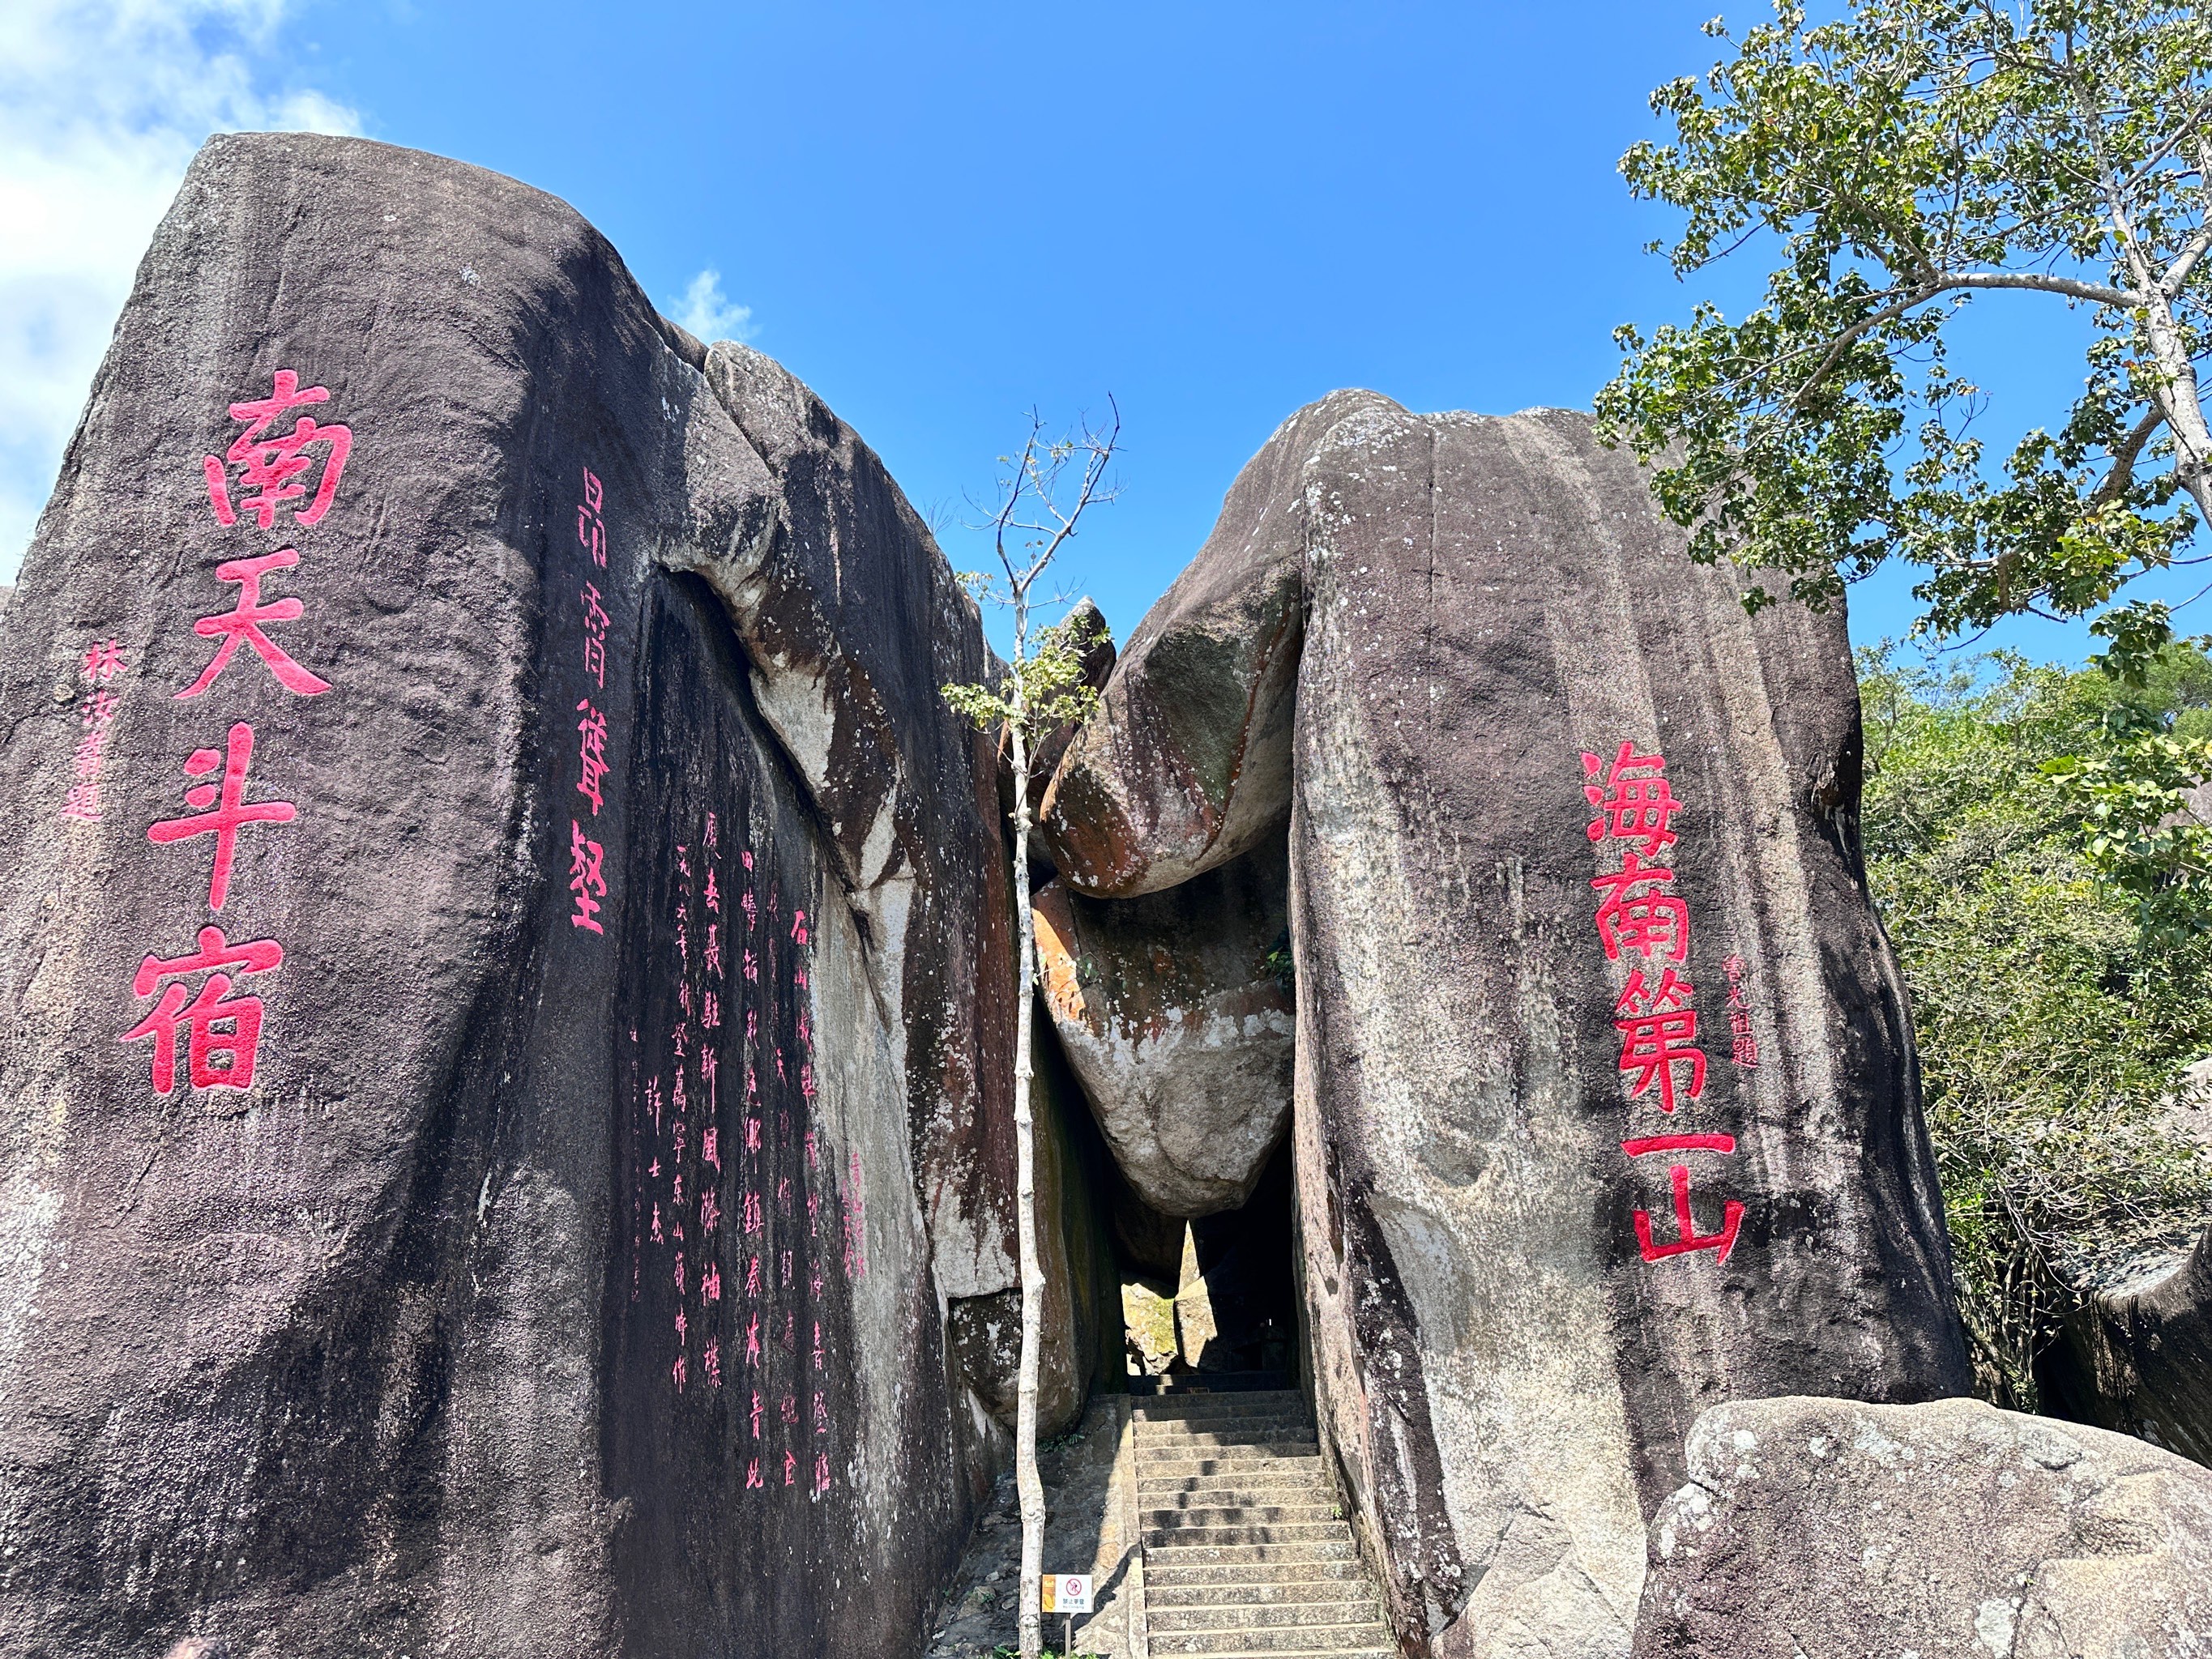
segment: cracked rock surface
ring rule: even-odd
[[[1650,1529],[1650,1561],[1634,1647],[1638,1659],[1859,1658],[1863,1655],[1973,1656],[1973,1659],[2182,1659],[2212,1649],[2212,1472],[2131,1437],[1954,1399],[1908,1407],[1799,1396],[1727,1404],[1701,1413],[1687,1441],[1690,1481],[1662,1504]]]

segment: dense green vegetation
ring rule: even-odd
[[[2128,793],[2166,756],[2179,769],[2194,765],[2212,728],[2212,661],[2196,651],[2168,648],[2134,687],[2099,671],[2069,672],[1998,653],[1944,672],[1911,665],[1899,653],[1869,653],[1861,664],[1869,762],[1863,821],[1869,876],[1911,990],[1928,1103],[1981,1391],[1999,1405],[2036,1409],[2033,1358],[2051,1339],[2069,1288],[2112,1275],[2144,1249],[2195,1233],[2212,1213],[2212,1161],[2160,1123],[2186,1066],[2212,1054],[2212,907],[2201,877],[2203,836],[2171,810],[2178,797]]]

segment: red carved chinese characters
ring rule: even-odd
[[[1623,741],[1610,768],[1605,768],[1597,755],[1585,753],[1582,759],[1588,779],[1583,792],[1597,815],[1587,830],[1592,842],[1611,839],[1638,842],[1644,859],[1658,858],[1677,838],[1669,823],[1680,805],[1665,776],[1663,757],[1638,754],[1630,742]],[[1602,782],[1597,781],[1601,769],[1605,772]]]
[[[598,687],[604,688],[605,666],[605,642],[611,619],[600,603],[601,596],[595,585],[586,581],[580,589],[585,635],[582,665]]]
[[[202,465],[216,520],[227,528],[236,522],[225,464],[239,471],[241,487],[258,493],[242,498],[239,505],[253,515],[263,531],[272,529],[276,507],[308,494],[301,477],[315,465],[310,449],[322,452],[322,467],[311,506],[295,512],[295,524],[311,527],[325,516],[331,506],[351,447],[352,434],[345,425],[319,423],[309,416],[297,416],[289,435],[268,435],[282,416],[297,407],[326,402],[330,394],[325,386],[300,389],[296,372],[282,368],[275,373],[271,397],[230,404],[231,417],[247,425],[229,446],[222,460],[208,455]]]
[[[1668,967],[1656,986],[1647,983],[1641,969],[1632,969],[1627,984],[1616,1004],[1614,1023],[1623,1039],[1619,1069],[1632,1077],[1631,1095],[1642,1097],[1657,1085],[1660,1109],[1671,1115],[1676,1109],[1679,1068],[1689,1067],[1685,1098],[1696,1099],[1702,1094],[1705,1079],[1706,1058],[1693,1044],[1698,1033],[1698,1016],[1690,1004],[1692,988]]]
[[[576,791],[586,799],[595,820],[605,806],[605,780],[613,766],[609,756],[610,728],[606,714],[592,701],[592,692],[605,690],[611,621],[596,583],[585,580],[577,590],[584,637],[581,667],[592,687],[575,704],[578,732]],[[573,905],[569,918],[573,927],[604,937],[605,928],[597,917],[609,895],[603,842],[586,836],[580,820],[573,820],[568,881]],[[578,507],[578,538],[597,568],[606,567],[604,483],[587,466],[582,468],[583,497]]]
[[[246,823],[289,823],[297,816],[292,803],[274,800],[247,803],[243,797],[255,739],[252,726],[240,721],[230,727],[224,754],[208,749],[196,750],[183,765],[188,777],[203,777],[220,765],[223,768],[221,784],[202,783],[185,790],[185,805],[196,809],[195,815],[155,822],[148,828],[149,841],[166,845],[204,835],[214,835],[216,842],[208,903],[210,910],[220,913],[228,899],[239,831]]]
[[[301,666],[264,632],[264,623],[296,620],[303,615],[303,601],[290,596],[264,605],[260,599],[260,580],[270,572],[299,564],[298,551],[288,548],[252,558],[228,562],[216,568],[218,580],[240,583],[240,592],[234,611],[203,617],[195,623],[195,632],[210,638],[221,637],[223,641],[192,685],[175,694],[179,700],[199,696],[215,683],[242,643],[249,644],[287,690],[303,696],[317,696],[331,690],[330,684]]]
[[[1687,1166],[1678,1162],[1668,1168],[1677,1235],[1672,1241],[1656,1243],[1649,1212],[1640,1207],[1634,1213],[1634,1226],[1644,1261],[1650,1262],[1694,1251],[1714,1250],[1717,1261],[1725,1262],[1735,1243],[1745,1206],[1735,1200],[1724,1200],[1722,1230],[1708,1236],[1697,1234],[1692,1212]],[[1622,1143],[1624,1152],[1632,1158],[1665,1152],[1701,1151],[1732,1155],[1735,1149],[1735,1137],[1726,1134],[1684,1134],[1630,1139]]]
[[[119,695],[109,686],[129,667],[116,641],[111,639],[88,646],[82,656],[88,691],[79,713],[85,734],[72,757],[72,780],[61,810],[64,817],[84,822],[98,822],[101,817],[99,789],[109,733],[119,708]]]
[[[157,1006],[119,1039],[125,1042],[153,1038],[152,1080],[155,1091],[166,1097],[173,1092],[178,1032],[186,1029],[190,1083],[193,1088],[226,1087],[244,1090],[253,1083],[264,1004],[254,995],[232,997],[233,977],[222,969],[237,967],[246,975],[270,972],[283,961],[283,945],[271,939],[231,945],[220,928],[211,926],[200,929],[198,951],[170,961],[148,954],[134,977],[133,992],[141,1000],[153,995],[162,980],[207,974],[196,995],[179,982],[162,988]]]
[[[582,469],[583,498],[577,507],[577,532],[579,541],[588,551],[596,565],[603,568],[606,566],[605,528],[601,514],[605,490],[601,481],[587,466]]]
[[[604,757],[607,731],[605,717],[586,699],[578,703],[578,711],[585,717],[577,724],[580,736],[580,756],[581,776],[576,788],[589,799],[595,817],[603,805],[599,785],[609,767]]]
[[[737,1436],[749,1441],[746,1494],[767,1504],[834,1501],[838,1479],[842,1331],[838,1291],[868,1272],[861,1159],[814,1118],[820,1099],[835,1087],[817,1056],[809,958],[820,942],[821,917],[744,842],[744,813],[701,812],[693,835],[677,829],[661,845],[648,958],[636,982],[652,987],[635,1017],[651,1045],[631,1081],[634,1286],[643,1286],[637,1334],[678,1432],[713,1433],[712,1390],[731,1389]],[[730,1120],[722,1120],[718,1074],[733,1067]],[[607,808],[616,799],[599,779]]]
[[[1743,993],[1742,980],[1747,966],[1741,957],[1730,956],[1725,964],[1729,986],[1728,1008],[1732,1042],[1731,1061],[1742,1069],[1756,1069],[1759,1062],[1757,1045],[1753,1030],[1749,1007]]]
[[[152,1042],[151,1079],[157,1093],[173,1092],[180,1035],[192,1088],[250,1089],[259,1065],[265,1010],[261,997],[235,989],[240,978],[271,973],[284,958],[285,946],[274,938],[231,945],[219,927],[201,926],[197,951],[170,958],[148,954],[133,981],[134,995],[157,1000],[119,1040]],[[295,370],[276,370],[270,397],[233,403],[230,416],[245,425],[222,458],[204,456],[202,469],[216,520],[228,529],[245,514],[270,532],[280,509],[289,513],[295,531],[319,524],[331,509],[352,448],[351,428],[295,412],[329,401],[327,387],[301,387]],[[231,721],[223,749],[196,748],[184,760],[185,813],[149,823],[147,841],[160,848],[211,836],[213,848],[205,908],[219,915],[230,900],[240,832],[247,826],[291,824],[301,812],[291,800],[247,797],[258,736],[252,723]],[[298,596],[263,600],[263,580],[301,562],[297,548],[287,548],[217,563],[214,576],[240,588],[234,608],[195,619],[193,633],[218,643],[196,679],[173,697],[196,700],[216,689],[242,646],[248,647],[284,690],[299,697],[316,697],[333,689],[269,635],[270,626],[300,620],[306,607]],[[87,678],[95,683],[115,677],[125,665],[113,641],[85,653]],[[112,699],[100,693],[88,711],[88,726],[101,732],[112,715]],[[97,797],[88,793],[81,806],[97,817]]]
[[[1623,740],[1609,763],[1591,752],[1582,755],[1584,795],[1594,812],[1587,836],[1601,848],[1622,842],[1618,869],[1603,868],[1589,884],[1601,896],[1592,921],[1607,961],[1632,960],[1611,1014],[1620,1043],[1618,1066],[1630,1102],[1646,1101],[1669,1117],[1704,1096],[1709,1062],[1700,1046],[1694,986],[1674,964],[1688,963],[1692,924],[1687,903],[1674,891],[1677,817],[1685,805],[1672,791],[1662,753]],[[1646,1208],[1633,1211],[1633,1227],[1642,1260],[1648,1264],[1705,1251],[1724,1263],[1735,1244],[1746,1206],[1732,1198],[1723,1200],[1723,1224],[1713,1233],[1699,1233],[1692,1206],[1689,1164],[1677,1162],[1668,1168],[1674,1219],[1674,1237],[1660,1240]],[[1733,1157],[1736,1140],[1725,1133],[1670,1133],[1625,1139],[1622,1151],[1632,1160],[1662,1152],[1699,1152]],[[1742,964],[1730,958],[1732,987]]]
[[[1601,874],[1590,885],[1603,896],[1594,918],[1608,960],[1619,960],[1625,950],[1649,958],[1662,955],[1679,963],[1686,959],[1691,924],[1685,902],[1665,890],[1674,880],[1673,869],[1644,866],[1634,851],[1625,854],[1621,870]]]
[[[608,889],[603,870],[604,853],[602,843],[585,838],[580,824],[573,821],[569,886],[575,908],[569,918],[573,927],[603,934],[604,927],[596,918]]]

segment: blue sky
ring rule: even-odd
[[[1201,542],[1238,467],[1294,408],[1340,386],[1370,386],[1419,410],[1585,404],[1617,365],[1613,325],[1680,316],[1692,297],[1640,244],[1668,228],[1662,211],[1630,201],[1613,169],[1623,149],[1655,131],[1645,94],[1715,55],[1698,29],[1717,0],[1540,7],[1478,3],[1017,5],[403,3],[398,0],[10,0],[0,31],[1,204],[50,227],[49,254],[0,254],[0,571],[15,562],[143,238],[197,140],[216,126],[289,125],[356,131],[508,173],[570,201],[609,236],[665,311],[744,335],[807,380],[876,447],[924,511],[982,494],[1031,404],[1058,424],[1117,397],[1124,418],[1123,494],[1076,544],[1073,574],[1123,635]],[[2032,301],[1987,317],[1979,329],[1991,382],[2050,420],[2081,374],[2060,314]],[[1901,579],[1858,591],[1854,634],[1899,634],[1911,616]],[[2079,654],[2079,637],[2032,627],[2007,634],[2037,653]],[[1748,266],[1712,295],[1733,307],[1761,273]]]

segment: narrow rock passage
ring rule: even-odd
[[[1299,1392],[1282,1391],[1161,1396],[1137,1407],[1134,1438],[1141,1533],[1145,1618],[1152,1656],[1325,1656],[1328,1659],[1391,1659],[1397,1650],[1382,1619],[1380,1601],[1321,1459],[1311,1417]]]

